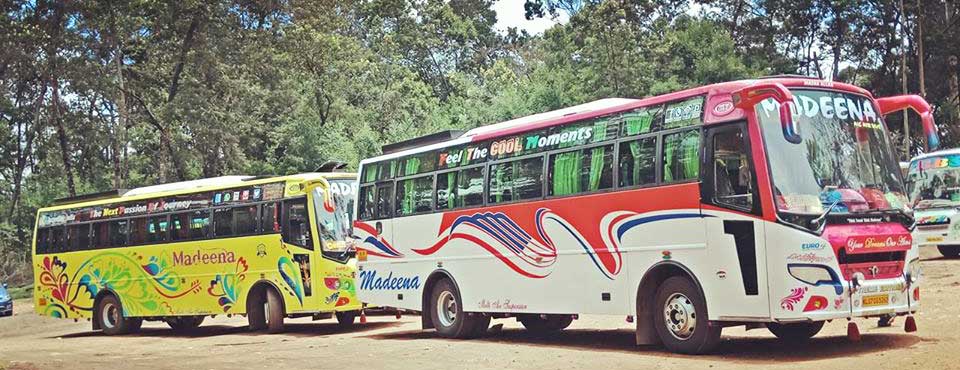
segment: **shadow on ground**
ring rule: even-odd
[[[144,327],[138,333],[126,335],[128,337],[158,337],[181,338],[201,338],[231,335],[251,336],[272,335],[265,332],[251,332],[247,326],[215,325],[204,325],[193,330],[181,332],[162,327]],[[359,333],[403,325],[401,322],[374,322],[345,328],[334,322],[328,323],[286,323],[284,333],[279,335],[302,337],[314,337],[327,335]],[[104,336],[99,331],[86,331],[56,336],[50,338],[72,339]]]
[[[750,363],[781,363],[785,361],[805,361],[852,356],[856,356],[912,346],[924,339],[915,335],[887,333],[867,333],[863,334],[861,342],[849,342],[845,336],[835,336],[815,337],[806,343],[794,344],[783,343],[775,338],[726,337],[714,354],[702,358],[732,359]],[[633,330],[609,330],[605,331],[570,329],[548,338],[534,336],[521,329],[512,329],[492,334],[477,340],[503,344],[558,348],[588,351],[606,351],[680,357],[685,356],[671,353],[659,346],[636,346]],[[372,334],[364,337],[377,340],[440,340],[433,331],[422,331],[421,330]]]

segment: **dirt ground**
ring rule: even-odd
[[[877,328],[875,320],[858,320],[864,338],[859,344],[846,341],[846,322],[828,323],[820,334],[807,344],[790,345],[779,342],[765,329],[746,331],[741,328],[724,329],[724,340],[717,355],[691,356],[671,354],[658,347],[635,347],[631,327],[622,317],[583,316],[559,336],[544,339],[529,337],[514,320],[495,320],[493,324],[504,323],[503,330],[477,340],[448,340],[435,338],[432,332],[420,332],[418,316],[404,316],[400,321],[391,316],[371,317],[368,323],[350,330],[340,330],[334,320],[312,321],[308,319],[288,320],[288,333],[280,335],[247,333],[245,319],[220,317],[206,321],[196,333],[177,336],[162,323],[145,323],[141,333],[122,337],[107,337],[90,331],[90,323],[42,318],[33,313],[30,301],[17,301],[13,318],[0,318],[0,369],[128,369],[134,367],[154,369],[249,369],[264,368],[329,369],[343,367],[355,369],[584,369],[768,369],[775,368],[831,370],[838,369],[876,370],[883,369],[960,369],[960,308],[957,303],[960,286],[960,259],[946,260],[933,249],[923,250],[924,285],[922,289],[923,309],[917,317],[919,332],[910,334],[902,332],[902,317],[890,328]]]

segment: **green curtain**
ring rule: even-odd
[[[690,131],[686,136],[681,143],[681,150],[683,155],[686,160],[683,164],[683,171],[684,179],[696,179],[699,175],[699,155],[700,139],[699,132],[695,131]]]
[[[627,136],[636,135],[649,132],[650,130],[653,116],[647,112],[640,112],[624,116],[625,127]]]
[[[595,191],[600,189],[600,184],[605,165],[605,147],[599,147],[591,150],[590,161],[589,183],[587,191]]]
[[[674,177],[673,173],[675,158],[678,155],[677,150],[677,146],[678,142],[677,135],[670,135],[668,136],[664,136],[664,146],[663,179],[664,182],[669,182],[674,181]]]
[[[446,173],[447,194],[446,199],[447,209],[451,209],[458,205],[463,205],[453,203],[458,200],[457,197],[457,185],[456,181],[457,177],[457,171],[455,171]],[[438,183],[440,180],[438,178]]]
[[[412,175],[418,173],[420,165],[420,159],[415,157],[411,157],[405,161],[404,172],[402,176],[407,176]]]
[[[553,190],[552,195],[566,195],[575,193],[580,191],[580,183],[579,178],[581,170],[582,156],[581,151],[574,151],[564,153],[556,154],[554,159],[553,186]]]

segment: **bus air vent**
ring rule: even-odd
[[[459,130],[447,130],[399,142],[382,146],[382,153],[387,154],[399,152],[405,150],[432,144],[455,139],[463,135],[465,131]]]
[[[129,189],[115,189],[112,190],[101,192],[85,194],[69,197],[60,198],[53,201],[53,205],[64,205],[96,200],[114,198],[123,196]]]

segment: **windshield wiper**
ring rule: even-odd
[[[835,207],[836,205],[840,203],[840,199],[838,199],[829,206],[827,208],[820,216],[810,221],[809,223],[812,229],[814,229],[818,234],[822,234],[825,228],[826,224],[826,219]]]

